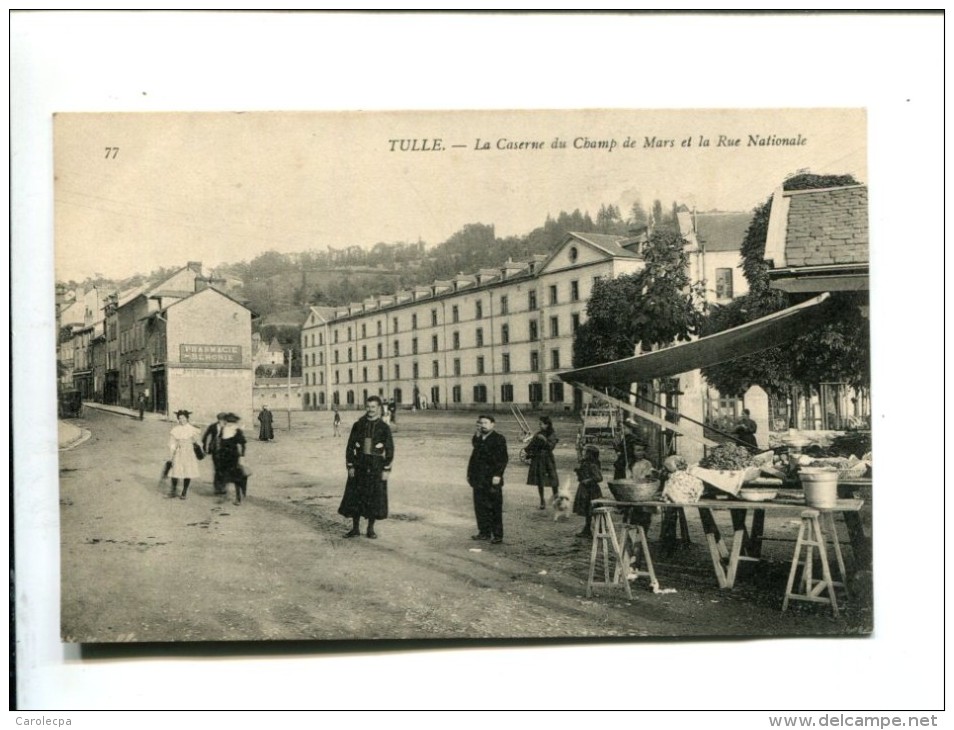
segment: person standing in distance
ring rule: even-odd
[[[366,415],[357,420],[352,427],[345,452],[348,477],[341,503],[338,510],[339,514],[353,519],[353,528],[344,536],[350,538],[360,535],[360,517],[365,517],[368,521],[366,534],[368,538],[377,538],[374,528],[375,520],[384,519],[388,516],[387,483],[394,455],[394,444],[390,428],[382,419],[382,402],[380,397],[371,395],[366,400]]]
[[[503,530],[502,515],[504,474],[508,461],[507,443],[505,437],[495,431],[495,420],[492,416],[484,414],[477,419],[477,430],[472,439],[473,450],[467,467],[467,480],[473,491],[474,506],[478,532],[471,538],[475,540],[487,540],[494,544],[503,543]]]

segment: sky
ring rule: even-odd
[[[54,234],[57,280],[80,280],[99,274],[115,279],[198,260],[209,266],[251,259],[265,251],[293,252],[422,240],[433,247],[469,223],[494,224],[497,237],[526,235],[549,216],[578,209],[594,217],[602,204],[617,204],[625,217],[636,200],[648,209],[657,198],[667,211],[673,202],[701,210],[748,211],[764,201],[788,174],[801,170],[822,174],[851,174],[866,183],[866,122],[864,109],[617,110],[350,112],[62,113],[54,118]],[[756,144],[780,138],[801,143],[793,145]]]

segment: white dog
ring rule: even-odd
[[[561,519],[565,520],[569,518],[572,508],[573,499],[570,495],[570,482],[566,480],[559,486],[557,491],[551,499],[551,506],[553,510],[553,518],[556,522]]]

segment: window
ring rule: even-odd
[[[553,305],[558,303],[558,290],[556,285],[549,285],[549,304]]]
[[[378,343],[377,346],[377,358],[380,359],[383,357],[383,347],[382,343]]]
[[[350,367],[348,370],[348,382],[351,383],[353,382],[353,371]]]
[[[399,318],[395,317],[392,320],[392,332],[396,332],[395,333],[399,331],[398,319]]]
[[[361,329],[361,335],[362,339],[366,338],[366,324],[362,322]]]
[[[418,337],[417,339],[416,337],[412,339],[412,354],[416,355],[417,353],[418,355]]]
[[[362,361],[367,360],[367,347],[366,345],[362,345],[361,352],[361,357]]]
[[[550,337],[559,337],[559,321],[558,317],[550,317]]]
[[[509,344],[509,324],[503,324],[501,328],[501,344]]]
[[[439,360],[432,360],[432,375],[435,379],[439,377]]]
[[[397,380],[401,379],[400,378],[400,366],[399,364],[395,364],[394,369],[394,378]]]
[[[318,375],[319,379],[318,384],[320,385],[324,385],[324,373],[320,371]]]
[[[349,326],[347,329],[347,340],[350,341],[352,340],[352,328]]]
[[[334,357],[334,362],[336,365],[339,361],[339,352],[336,348],[333,353]]]
[[[338,391],[336,389],[333,394],[333,403],[336,405],[340,405],[340,395]]]
[[[513,384],[501,384],[501,401],[506,403],[507,402],[513,402]]]
[[[453,363],[453,374],[456,376],[460,376],[461,372],[461,360],[458,358],[454,358]]]
[[[532,311],[537,309],[537,299],[535,290],[528,291],[528,308]]]
[[[474,385],[473,392],[473,399],[475,403],[487,403],[487,390],[486,386],[482,384]]]
[[[530,370],[534,372],[539,371],[540,368],[539,363],[539,353],[536,351],[531,351],[530,356]]]
[[[431,395],[431,404],[435,405],[440,402],[440,390],[439,386],[432,386],[430,391]]]
[[[533,319],[529,321],[529,340],[534,341],[538,340],[539,335],[538,330],[538,324],[537,320]]]
[[[477,328],[476,333],[476,346],[481,347],[484,345],[483,330],[482,328]]]
[[[411,326],[412,330],[416,330],[417,328],[417,314],[413,312],[411,319]]]
[[[571,294],[571,301],[579,301],[580,298],[579,283],[576,279],[570,282]]]
[[[452,402],[460,404],[462,400],[461,387],[460,385],[454,385],[452,389]]]
[[[557,349],[553,349],[551,352],[551,369],[560,369],[560,351]]]
[[[355,402],[354,393],[352,390],[348,390],[350,391],[347,391],[347,401],[348,405],[354,405]]]
[[[416,362],[412,362],[412,378],[416,381],[419,377],[419,364]]]
[[[333,331],[333,342],[336,343],[338,342],[338,337],[339,333],[337,329]]]
[[[571,333],[575,336],[580,326],[580,313],[572,313],[571,316]]]
[[[438,326],[438,309],[431,309],[431,322],[432,326]]]
[[[459,309],[458,305],[452,305],[452,323],[459,323]]]
[[[549,398],[550,402],[559,403],[564,401],[564,384],[561,382],[551,382],[549,385]]]
[[[323,346],[324,342],[323,332],[319,332],[319,337],[318,344],[319,346]]]
[[[502,373],[509,373],[511,369],[510,353],[502,353]]]
[[[348,362],[352,362],[353,356],[352,348],[350,346],[347,351],[348,358]]]
[[[475,304],[475,319],[482,319],[483,315],[482,301],[478,300]]]
[[[394,339],[393,344],[393,354],[395,357],[399,356],[399,341]]]
[[[453,349],[460,349],[460,336],[459,332],[454,331],[452,335],[452,343]]]
[[[362,371],[362,382],[368,382],[368,368],[363,366]]]
[[[532,403],[537,403],[542,402],[542,384],[538,383],[530,383],[528,388],[529,394],[529,401]]]
[[[376,323],[377,334],[379,337],[382,333],[382,322],[383,321],[379,320]]]
[[[731,299],[733,296],[733,272],[731,268],[716,268],[716,297],[719,299]]]
[[[508,297],[504,294],[500,299],[500,314],[504,315],[508,314]]]
[[[485,360],[483,356],[477,356],[477,374],[481,375],[485,373]]]
[[[384,377],[383,366],[379,365],[378,368],[378,381],[383,381]]]
[[[439,348],[438,345],[438,336],[436,335],[432,335],[431,341],[432,347],[432,352],[437,352]]]
[[[323,367],[324,363],[323,352],[319,352],[318,355],[318,365]]]
[[[338,370],[334,370],[334,382],[336,385],[340,383],[340,374]]]

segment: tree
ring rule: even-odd
[[[688,255],[685,250],[686,241],[670,230],[654,232],[645,251],[645,267],[637,273],[597,281],[587,306],[587,321],[580,326],[574,339],[573,350],[573,367],[580,367],[630,356],[639,351],[647,351],[679,341],[686,341],[697,334],[704,320],[702,284],[691,284],[688,275]]]
[[[870,388],[870,353],[868,324],[861,314],[861,306],[867,304],[868,292],[833,292],[825,303],[816,308],[810,334],[796,338],[785,344],[751,356],[704,368],[702,372],[708,383],[726,395],[740,395],[753,385],[758,385],[774,396],[783,396],[794,388],[813,390],[822,382],[846,382],[858,389]],[[762,205],[756,208],[741,249],[743,273],[749,283],[749,292],[726,305],[712,308],[702,330],[703,334],[710,334],[754,320],[792,305],[786,293],[770,288],[769,267],[764,256],[772,196]],[[823,176],[807,174],[792,177],[783,184],[784,190],[805,190],[858,184],[850,175]]]

